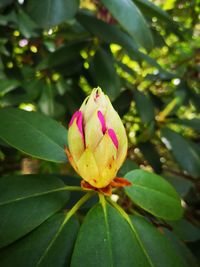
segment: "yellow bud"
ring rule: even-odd
[[[68,137],[68,143],[69,147],[68,154],[71,164],[78,174],[87,182],[94,187],[99,188],[103,188],[109,185],[116,176],[117,172],[121,166],[126,157],[128,144],[125,129],[119,116],[113,107],[108,97],[104,94],[100,88],[95,88],[92,92],[89,97],[86,98],[79,110],[75,112],[69,124]]]

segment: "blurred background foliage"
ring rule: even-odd
[[[109,95],[115,108],[123,119],[129,140],[128,158],[120,172],[120,176],[131,169],[140,167],[160,174],[173,184],[182,197],[187,221],[183,221],[177,231],[199,258],[199,240],[200,235],[196,228],[200,214],[199,180],[200,176],[200,93],[199,89],[200,49],[200,29],[199,18],[200,2],[196,0],[156,0],[152,1],[144,0],[125,1],[97,0],[59,0],[55,1],[45,0],[30,0],[24,1],[0,0],[0,108],[12,106],[29,111],[38,111],[56,119],[63,123],[66,127],[73,112],[78,109],[83,100],[91,91],[93,87],[99,86]],[[0,171],[1,175],[13,173],[35,173],[39,172],[48,173],[58,172],[66,174],[71,174],[72,170],[69,165],[60,165],[29,158],[0,140],[0,158],[1,162]]]

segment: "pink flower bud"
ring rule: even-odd
[[[100,88],[96,88],[92,92],[90,96],[85,99],[79,110],[75,112],[69,124],[68,137],[68,143],[69,147],[68,154],[69,159],[72,165],[77,172],[87,183],[96,188],[103,188],[109,185],[116,176],[118,170],[121,166],[127,154],[127,138],[124,126],[119,116],[113,107],[108,97],[104,94]]]

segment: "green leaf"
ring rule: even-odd
[[[137,109],[143,123],[148,124],[152,121],[154,120],[154,115],[155,117],[154,111],[154,107],[152,102],[150,98],[143,93],[139,91],[135,90],[134,92],[134,96],[136,104]]]
[[[17,109],[12,108],[0,109],[0,137],[12,146],[29,155],[46,160],[50,161],[59,162],[63,162],[67,160],[64,150],[64,146],[66,145],[67,135],[67,131],[62,125],[46,116],[43,115],[36,112],[29,112]]]
[[[9,80],[1,80],[0,83],[0,96],[2,96],[11,91],[15,89],[19,86],[19,81],[11,79]]]
[[[151,265],[147,257],[143,251],[137,237],[125,219],[120,215],[118,211],[108,204],[106,202],[105,205],[98,204],[91,209],[86,216],[79,232],[72,257],[71,267],[91,267],[95,266],[102,267],[123,267],[132,266],[137,267],[141,266],[146,267],[146,266],[150,267]]]
[[[98,49],[91,63],[90,70],[92,74],[92,75],[96,82],[96,86],[100,86],[108,95],[111,99],[112,100],[116,98],[120,91],[120,80],[118,75],[114,66],[114,60],[111,54],[100,48],[101,49]]]
[[[198,177],[200,173],[200,157],[196,150],[194,148],[187,139],[183,137],[183,136],[168,128],[163,128],[161,131],[162,140],[165,144],[169,150],[171,150],[176,160],[179,164],[183,170],[187,171],[190,174],[195,177]]]
[[[25,267],[33,267],[37,266],[48,267],[58,267],[69,266],[72,252],[79,226],[78,222],[73,218],[65,222],[66,215],[60,213],[55,215],[50,218],[29,234],[17,242],[1,250],[0,255],[0,261],[2,267],[12,267],[16,266]]]
[[[31,231],[64,206],[69,198],[69,193],[64,188],[64,183],[56,177],[39,175],[25,175],[21,176],[7,176],[0,178],[0,226],[1,230],[0,235],[0,247],[6,246]]]
[[[27,3],[27,11],[37,24],[43,28],[48,28],[59,24],[74,17],[78,9],[79,5],[79,0],[72,0],[74,1],[66,0],[55,0],[57,1],[45,0],[42,1],[38,0],[29,0]]]
[[[153,40],[151,32],[149,29],[148,25],[145,20],[139,9],[137,7],[131,0],[101,0],[101,1],[108,9],[114,17],[121,25],[133,38],[137,43],[144,47],[148,50],[151,50],[153,46]]]
[[[181,206],[181,201],[177,193],[173,187],[166,181],[161,177],[155,174],[142,170],[133,170],[124,176],[133,184],[130,186],[125,188],[125,191],[132,201],[139,206],[150,213],[156,216],[164,219],[173,220],[179,219],[182,216],[183,210]]]

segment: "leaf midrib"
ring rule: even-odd
[[[129,189],[131,190],[133,189],[134,191],[134,187],[142,188],[142,189],[154,192],[157,194],[164,195],[164,196],[169,198],[173,200],[174,201],[178,201],[178,198],[174,197],[171,195],[166,194],[163,192],[152,188],[146,187],[142,185],[138,184],[135,184],[133,181],[133,184],[132,188]],[[129,191],[128,189],[127,192]]]
[[[52,193],[58,192],[60,191],[64,191],[67,189],[64,186],[62,187],[55,188],[50,190],[37,193],[35,193],[31,195],[26,196],[13,199],[8,200],[3,202],[0,202],[0,206],[7,205],[7,204],[11,204],[11,203],[20,201],[25,200],[27,199],[36,197],[49,194]]]

